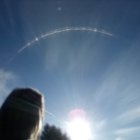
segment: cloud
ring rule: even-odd
[[[116,131],[115,133],[119,135],[126,135],[126,136],[130,135],[131,136],[133,134],[139,134],[140,128],[140,127],[130,127],[126,128],[122,128],[117,130]]]
[[[119,116],[118,115],[118,120],[120,120],[124,123],[129,123],[133,122],[137,120],[139,120],[140,116],[140,106],[138,107],[133,109],[125,112]]]
[[[114,140],[125,140],[121,137],[119,137]]]
[[[96,130],[100,130],[105,129],[108,123],[109,122],[105,119],[103,120],[102,120],[96,123]]]
[[[10,91],[14,86],[16,84],[17,76],[13,73],[9,71],[6,71],[2,69],[0,69],[0,105],[1,105],[3,101]]]

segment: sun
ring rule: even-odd
[[[70,118],[72,119],[68,121],[70,122],[67,122],[67,128],[66,126],[67,132],[67,133],[69,136],[71,140],[89,140],[91,137],[91,131],[90,124],[86,118],[81,115],[78,115],[73,118]]]

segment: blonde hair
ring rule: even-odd
[[[41,123],[44,110],[44,99],[40,92],[31,88],[19,88],[21,89],[16,89],[11,92],[1,107],[0,112],[0,139],[8,140],[9,139],[28,140],[36,140],[38,136],[40,126],[40,122]]]

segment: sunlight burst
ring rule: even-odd
[[[91,131],[89,122],[83,118],[78,117],[76,118],[75,118],[69,122],[67,124],[67,132],[71,139],[72,140],[89,140],[91,137]]]

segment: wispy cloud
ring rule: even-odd
[[[114,140],[125,140],[121,137],[118,137]]]
[[[17,76],[13,73],[9,71],[5,71],[2,69],[0,69],[0,105],[1,105],[3,101],[10,91],[14,86],[14,85],[16,82]]]
[[[140,127],[129,127],[127,128],[123,128],[116,130],[116,132],[115,133],[119,135],[127,135],[125,136],[131,135],[135,133],[135,134],[140,132]]]
[[[140,119],[140,106],[138,107],[133,109],[125,112],[119,116],[118,115],[118,120],[122,120],[123,123],[130,123]]]

